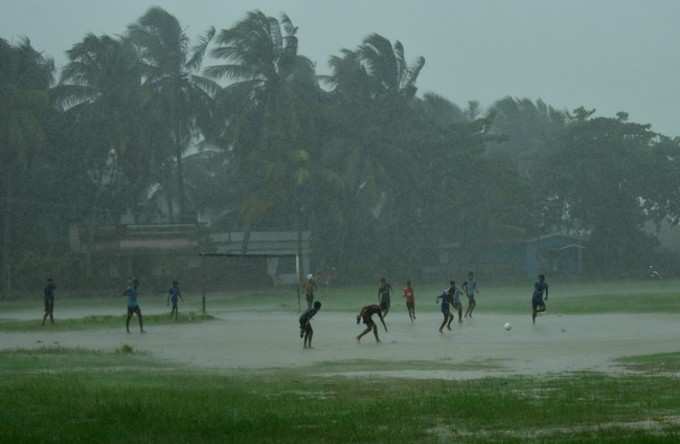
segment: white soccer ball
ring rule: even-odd
[[[506,331],[510,331],[512,329],[512,325],[510,323],[506,323],[504,324],[504,328]]]

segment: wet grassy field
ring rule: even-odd
[[[677,381],[669,376],[648,373],[615,377],[594,373],[583,373],[541,378],[486,378],[469,381],[325,378],[282,371],[216,373],[169,367],[141,353],[102,353],[64,349],[0,352],[0,442],[140,443],[222,442],[255,443],[345,442],[426,443],[451,442],[489,443],[493,442],[618,443],[676,443],[680,437],[680,399],[677,395]],[[677,356],[668,357],[677,371]],[[658,355],[652,359],[660,363],[668,358]],[[636,358],[629,361],[647,362],[651,358]]]

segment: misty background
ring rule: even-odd
[[[394,280],[445,281],[474,269],[483,280],[524,280],[542,272],[568,279],[645,277],[650,265],[671,276],[676,273],[680,243],[676,227],[680,211],[680,144],[675,107],[679,93],[676,80],[679,7],[675,2],[525,2],[357,2],[156,2],[157,7],[135,1],[3,2],[0,25],[0,125],[3,297],[37,288],[51,275],[70,289],[113,288],[133,274],[159,288],[177,277],[191,287],[210,286],[293,284],[309,271],[341,284],[372,282],[383,274]],[[205,258],[199,252],[234,256]]]

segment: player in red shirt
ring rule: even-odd
[[[410,321],[412,322],[416,319],[415,312],[415,302],[414,291],[412,287],[412,283],[409,279],[406,283],[406,286],[403,291],[403,296],[405,299],[407,309]]]

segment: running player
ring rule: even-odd
[[[303,313],[299,318],[300,330],[300,337],[304,339],[303,349],[311,349],[312,347],[311,342],[312,344],[313,331],[310,320],[317,314],[321,307],[321,301],[315,301],[312,308],[310,308]]]
[[[538,277],[538,281],[534,285],[534,289],[532,297],[532,322],[534,325],[538,313],[546,311],[546,307],[545,302],[548,298],[548,285],[545,279],[545,275],[541,274]]]
[[[44,314],[42,322],[42,326],[44,326],[47,319],[49,316],[51,324],[54,324],[53,312],[54,306],[55,295],[56,287],[52,278],[48,278],[46,287],[44,289]]]
[[[406,304],[407,309],[410,321],[412,322],[416,319],[415,312],[415,302],[414,291],[412,287],[412,283],[409,279],[406,283],[406,286],[403,291],[403,297],[405,298]]]
[[[442,291],[442,292],[437,298],[436,302],[440,304],[441,311],[443,315],[443,321],[439,329],[440,334],[443,334],[443,329],[446,325],[450,331],[451,330],[450,325],[450,318],[452,317],[450,313],[450,309],[448,289],[447,289]]]
[[[131,319],[134,314],[137,314],[138,319],[141,333],[144,333],[142,313],[137,301],[139,281],[135,278],[130,280],[129,281],[128,288],[122,293],[127,296],[127,312],[126,327],[127,333],[130,333],[129,325]]]
[[[304,288],[307,305],[308,310],[312,309],[314,301],[314,292],[317,288],[316,280],[315,282],[312,274],[309,274],[304,284]]]
[[[376,342],[380,343],[377,327],[375,323],[372,319],[373,315],[377,314],[384,328],[385,332],[389,331],[385,323],[381,308],[379,305],[369,305],[362,308],[356,319],[356,323],[358,324],[362,321],[366,325],[366,329],[362,333],[356,337],[357,342],[359,342],[363,336],[367,334],[371,331],[373,331],[376,341]]]
[[[169,306],[172,302],[172,307],[170,317],[176,320],[178,319],[178,300],[184,302],[179,287],[178,281],[174,280],[171,287],[168,292],[168,299],[167,303]]]
[[[380,308],[382,311],[382,316],[386,317],[390,309],[391,303],[391,292],[392,288],[390,284],[386,280],[383,276],[380,280],[380,286],[378,290],[378,299]]]
[[[450,281],[450,286],[447,292],[449,299],[449,303],[451,304],[451,308],[457,311],[458,315],[458,322],[462,324],[462,312],[461,291],[456,285],[455,281]],[[454,319],[454,315],[452,314],[449,319],[448,325],[450,328],[450,322]]]
[[[476,301],[475,297],[479,292],[476,280],[472,271],[469,271],[467,280],[463,284],[463,289],[468,299],[468,305],[464,317],[472,318],[472,313],[476,306]]]

